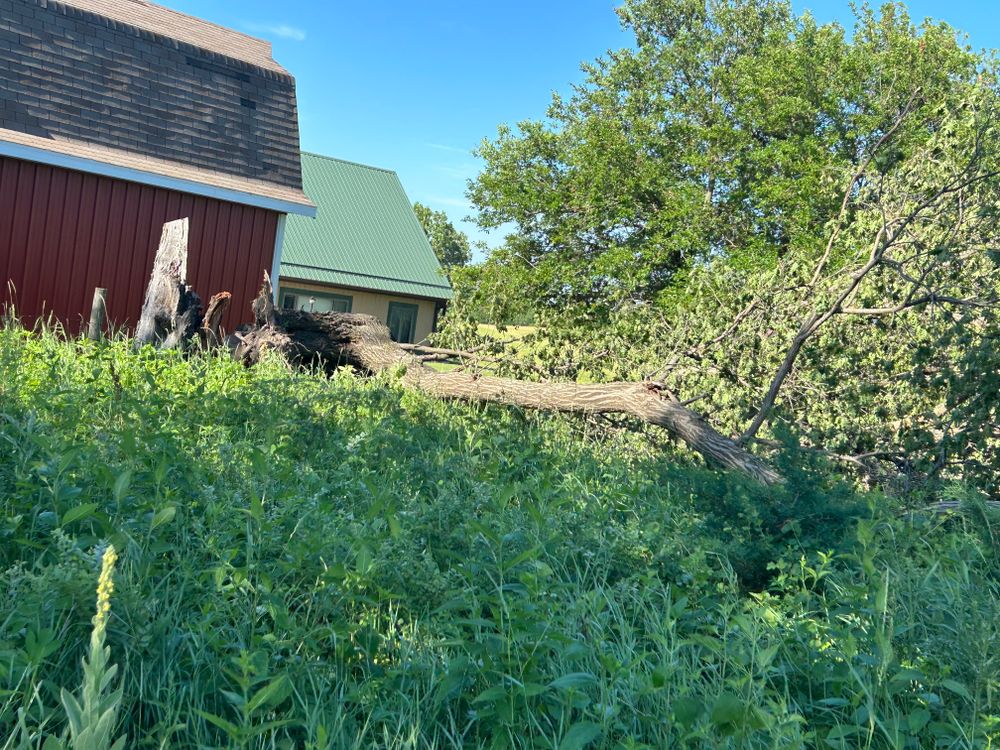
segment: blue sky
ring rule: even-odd
[[[464,197],[466,181],[478,172],[471,150],[501,124],[543,116],[553,90],[563,91],[582,78],[579,64],[632,41],[620,28],[612,0],[422,0],[323,0],[308,2],[301,0],[157,0],[174,8],[272,41],[275,59],[297,77],[302,147],[307,150],[397,170],[409,197],[445,212],[471,236],[495,245],[501,237],[487,236],[462,220],[472,212]],[[996,21],[994,0],[913,0],[907,3],[914,18],[938,17],[969,33],[973,47],[1000,47],[1000,25]],[[809,9],[821,21],[851,22],[848,0],[792,0],[798,11]]]

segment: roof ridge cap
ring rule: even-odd
[[[273,44],[269,39],[221,24],[203,17],[183,12],[159,2],[154,2],[150,0],[122,0],[126,2],[131,2],[161,11],[165,11],[173,15],[186,19],[192,19],[202,24],[213,27],[228,34],[234,34],[254,41],[266,46],[271,56],[271,60],[277,64],[273,57]],[[73,0],[60,0],[72,5]],[[166,36],[162,32],[151,32]],[[135,24],[124,22],[134,26]]]
[[[368,169],[398,176],[397,172],[394,170],[332,156],[304,150],[300,152],[305,155],[350,165],[362,167]]]

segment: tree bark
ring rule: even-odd
[[[202,321],[200,297],[186,284],[187,245],[188,239],[188,219],[184,218],[165,223],[163,229],[135,336],[137,346],[150,343],[166,348],[182,346],[196,333]]]
[[[214,295],[210,300],[204,316],[200,331],[203,346],[210,348],[220,345],[222,341],[221,321],[230,304],[232,295],[228,292],[221,292]]]
[[[266,350],[275,350],[291,362],[331,370],[348,364],[368,373],[397,371],[404,384],[437,397],[470,401],[488,401],[541,410],[580,413],[617,413],[631,415],[664,429],[717,466],[740,472],[766,484],[780,483],[783,479],[774,469],[730,439],[717,432],[696,413],[668,397],[656,384],[624,382],[601,384],[545,383],[524,381],[460,372],[441,372],[431,369],[391,340],[387,327],[373,316],[349,313],[315,313],[275,310],[268,280],[253,306],[258,326],[243,334],[234,356],[249,365],[258,362]]]

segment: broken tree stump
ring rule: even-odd
[[[222,342],[221,321],[230,304],[232,295],[228,292],[220,292],[211,298],[205,313],[200,332],[202,344],[207,348],[219,346]]]
[[[187,252],[189,220],[185,218],[164,223],[163,229],[135,336],[137,347],[149,343],[164,348],[182,346],[196,333],[202,322],[202,307],[200,298],[186,283]]]

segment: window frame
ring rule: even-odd
[[[335,301],[341,301],[346,303],[346,310],[342,311],[348,313],[352,312],[353,304],[353,296],[338,293],[328,292],[324,292],[293,287],[286,287],[282,286],[280,289],[280,309],[299,309],[298,307],[288,308],[284,307],[285,297],[287,293],[295,296],[316,297],[321,297]]]

